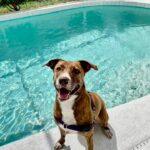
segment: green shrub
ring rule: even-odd
[[[9,4],[16,3],[16,4],[20,4],[24,2],[31,1],[31,0],[0,0],[0,6],[5,6]],[[32,0],[33,1],[35,0]]]

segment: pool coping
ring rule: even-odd
[[[130,103],[123,104],[110,109],[108,109],[109,117],[110,118],[109,122],[112,128],[113,133],[114,135],[112,140],[108,140],[100,130],[97,126],[94,135],[94,150],[99,150],[100,148],[104,150],[149,150],[150,142],[150,120],[149,116],[150,112],[150,94],[148,95],[143,97],[129,102]],[[59,137],[59,132],[57,127],[53,128],[48,131],[37,133],[17,141],[8,144],[1,147],[0,146],[0,150],[53,150],[53,147]],[[63,149],[65,150],[85,150],[85,143],[82,138],[75,134],[71,134],[66,136],[66,148]]]
[[[76,8],[81,7],[91,6],[100,5],[117,5],[134,6],[148,8],[150,8],[150,1],[146,0],[96,0],[90,1],[92,0],[86,0],[88,1],[83,1],[71,2],[63,3],[55,5],[52,5],[44,7],[37,8],[29,10],[27,10],[19,12],[12,12],[14,13],[0,15],[0,22],[5,21],[16,19],[32,16],[39,15],[41,15],[53,12],[64,10]]]

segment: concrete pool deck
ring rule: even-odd
[[[136,100],[134,100],[128,103],[117,106],[108,110],[110,118],[110,124],[112,128],[114,134],[113,139],[110,140],[106,138],[102,132],[100,127],[96,126],[95,128],[94,141],[94,150],[150,150],[150,99],[150,95],[148,95],[143,97]],[[1,150],[53,150],[53,147],[55,143],[59,137],[59,133],[57,128],[54,128],[46,132],[41,132],[30,136],[20,140],[14,142],[3,146],[0,149]],[[85,150],[85,142],[83,138],[75,134],[71,134],[66,136],[66,146],[62,149],[67,150]]]

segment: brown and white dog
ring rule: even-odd
[[[93,150],[93,123],[97,123],[101,125],[101,126],[104,130],[105,135],[109,138],[112,138],[112,134],[109,127],[108,126],[108,116],[104,102],[96,93],[86,91],[85,85],[84,82],[84,77],[87,72],[92,68],[96,70],[97,70],[97,66],[88,62],[83,60],[79,61],[67,61],[60,59],[52,59],[54,60],[50,60],[47,64],[44,64],[49,67],[53,70],[54,74],[53,81],[54,79],[54,83],[56,90],[56,97],[54,107],[54,115],[55,121],[59,128],[61,137],[58,141],[55,146],[55,149],[61,149],[61,148],[65,142],[65,137],[67,133],[73,133],[75,132],[80,134],[84,136],[87,142],[88,148],[88,150]]]

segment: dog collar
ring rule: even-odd
[[[72,124],[74,125],[68,125],[61,119],[55,116],[54,117],[55,121],[58,123],[63,125],[65,129],[76,130],[74,131],[82,132],[86,132],[92,129],[93,127],[93,123],[91,124],[77,125]]]

